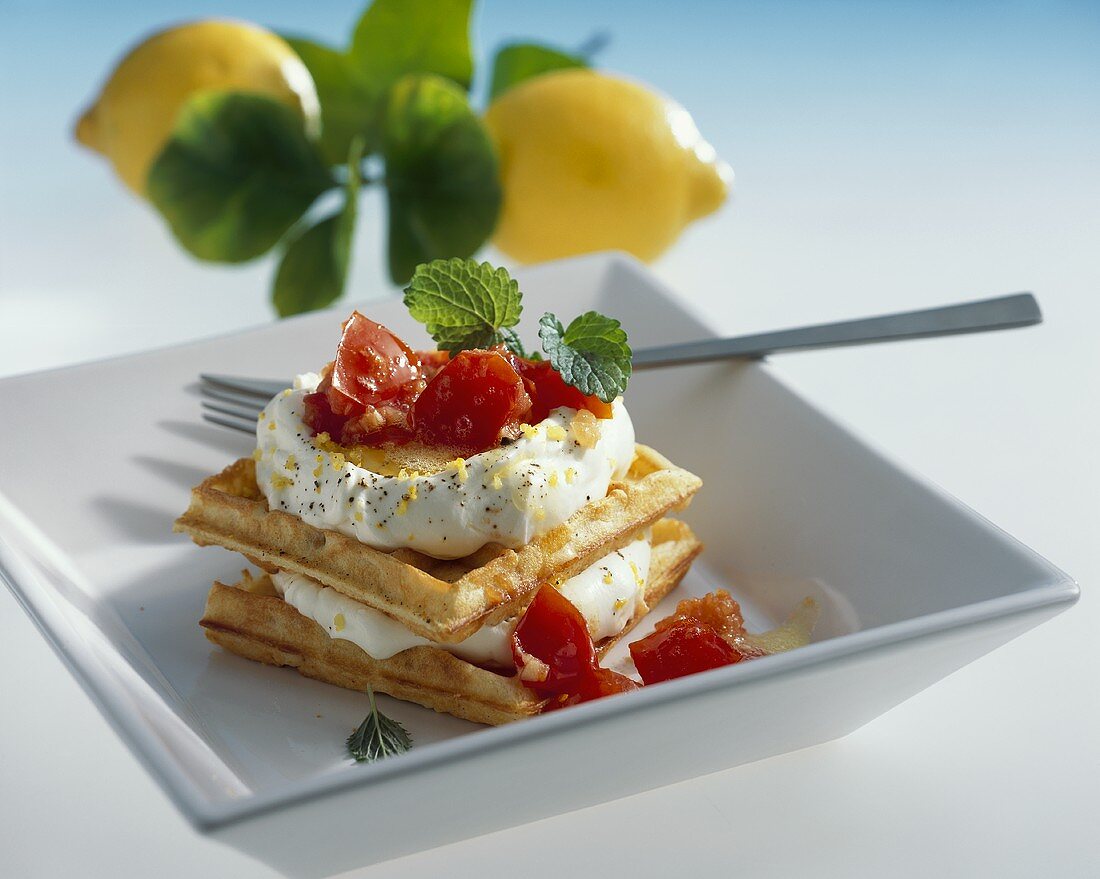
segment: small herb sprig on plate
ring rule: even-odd
[[[412,746],[411,736],[400,723],[386,716],[378,710],[373,689],[368,687],[368,698],[370,706],[370,712],[360,725],[345,741],[349,755],[357,762],[371,762],[408,751]]]
[[[473,348],[486,348],[502,344],[519,356],[540,359],[538,353],[528,355],[513,328],[519,323],[522,310],[522,296],[517,282],[503,269],[469,259],[452,258],[436,260],[418,266],[404,295],[405,304],[414,318],[424,324],[439,348],[453,354]],[[632,353],[619,321],[591,310],[576,318],[565,328],[553,313],[546,312],[540,320],[539,338],[551,364],[566,382],[587,395],[594,395],[608,404],[625,391],[631,373]]]

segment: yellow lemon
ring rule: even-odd
[[[152,35],[127,54],[114,69],[94,104],[81,115],[75,130],[77,141],[107,157],[124,183],[137,194],[144,195],[149,168],[167,141],[181,106],[196,92],[207,90],[236,90],[267,94],[300,110],[311,133],[319,127],[320,113],[316,90],[308,70],[285,41],[263,28],[243,22],[208,20],[179,25]]]
[[[489,106],[484,119],[499,153],[504,202],[493,242],[501,251],[524,263],[607,249],[623,249],[644,260],[652,260],[665,250],[690,222],[715,211],[727,197],[733,173],[700,134],[686,109],[636,82],[588,70],[569,70],[540,75],[505,92]]]

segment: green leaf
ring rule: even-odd
[[[608,404],[625,391],[632,369],[632,353],[627,341],[627,335],[618,321],[591,310],[574,320],[565,329],[553,314],[547,313],[541,318],[539,334],[554,369],[560,373],[565,381],[587,395],[594,395]]]
[[[355,138],[349,150],[345,204],[342,211],[309,228],[290,242],[279,265],[273,287],[273,302],[280,317],[323,308],[336,300],[343,294],[350,262],[351,245],[356,221],[360,180],[359,167],[363,150],[363,138]]]
[[[393,720],[380,712],[377,707],[373,690],[368,686],[368,694],[370,713],[345,742],[350,756],[357,762],[371,762],[408,751],[412,746],[411,736],[399,722]]]
[[[242,262],[268,251],[291,227],[319,195],[335,183],[313,143],[305,135],[302,118],[290,107],[267,96],[235,92],[203,92],[189,100],[178,117],[171,138],[150,169],[147,186],[150,199],[168,222],[177,240],[195,256],[209,261]]]
[[[412,76],[399,81],[392,89],[387,109],[383,143],[389,211],[389,269],[395,283],[407,283],[418,264],[445,257],[467,257],[476,252],[492,233],[500,210],[501,196],[497,158],[485,126],[469,105],[465,95],[455,84],[436,76]]]
[[[528,354],[522,341],[516,332],[510,328],[502,328],[497,334],[501,342],[510,350],[519,357],[527,359],[541,359],[541,355],[535,352],[533,357]]]
[[[358,22],[352,40],[349,55],[363,75],[382,93],[392,84],[407,74],[437,74],[468,89],[472,77],[473,65],[469,36],[472,0],[374,0]]]
[[[453,258],[446,260],[440,259],[418,266],[404,295],[404,302],[413,318],[425,324],[428,332],[440,347],[453,353],[466,349],[488,347],[504,340],[501,331],[517,325],[522,311],[521,296],[517,282],[502,268],[495,268],[488,263]]]
[[[516,43],[503,46],[498,50],[494,63],[489,97],[491,101],[502,93],[528,79],[551,71],[576,68],[584,68],[588,66],[584,58],[541,45],[530,43]]]
[[[355,136],[364,136],[370,144],[377,144],[378,133],[375,119],[378,99],[378,90],[364,79],[357,66],[345,52],[304,38],[284,36],[310,72],[316,87],[321,108],[322,130],[320,144],[323,152],[330,163],[337,164],[344,162]]]

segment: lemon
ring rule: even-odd
[[[194,93],[205,90],[236,90],[267,94],[300,110],[309,131],[316,132],[321,116],[315,86],[306,67],[287,43],[273,33],[254,25],[237,21],[206,20],[179,25],[152,35],[127,54],[112,72],[96,102],[79,118],[74,134],[80,143],[108,157],[119,177],[137,194],[144,195],[148,170],[167,141],[180,108]]]
[[[499,153],[504,201],[493,243],[504,253],[521,262],[534,262],[598,250],[622,249],[646,261],[654,259],[676,239],[687,224],[716,210],[726,200],[733,173],[701,136],[685,108],[636,82],[589,70],[568,70],[537,76],[500,95],[489,107],[484,118]]]

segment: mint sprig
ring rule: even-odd
[[[555,315],[546,312],[540,320],[539,335],[552,366],[562,377],[564,381],[587,395],[594,395],[608,404],[625,391],[632,369],[632,353],[627,341],[627,336],[619,321],[591,310],[576,318],[565,329]]]
[[[521,294],[518,284],[505,269],[467,259],[455,259],[430,261],[417,267],[405,292],[404,301],[412,317],[424,324],[439,348],[453,354],[466,350],[503,345],[519,356],[531,360],[542,359],[536,351],[528,354],[514,329],[522,314]],[[553,313],[546,313],[540,321],[539,337],[552,366],[569,385],[609,403],[624,392],[631,374],[632,353],[619,321],[591,310],[573,320],[566,329]]]
[[[446,350],[453,354],[473,348],[487,348],[497,344],[506,344],[516,336],[508,330],[519,322],[522,308],[518,284],[505,269],[467,259],[452,258],[424,263],[417,267],[404,294],[404,301],[412,317],[426,325],[427,330],[441,350]]]
[[[349,755],[357,762],[371,762],[408,751],[412,746],[411,736],[400,723],[379,712],[376,704],[373,689],[368,686],[368,696],[370,712],[361,724],[345,741]]]

